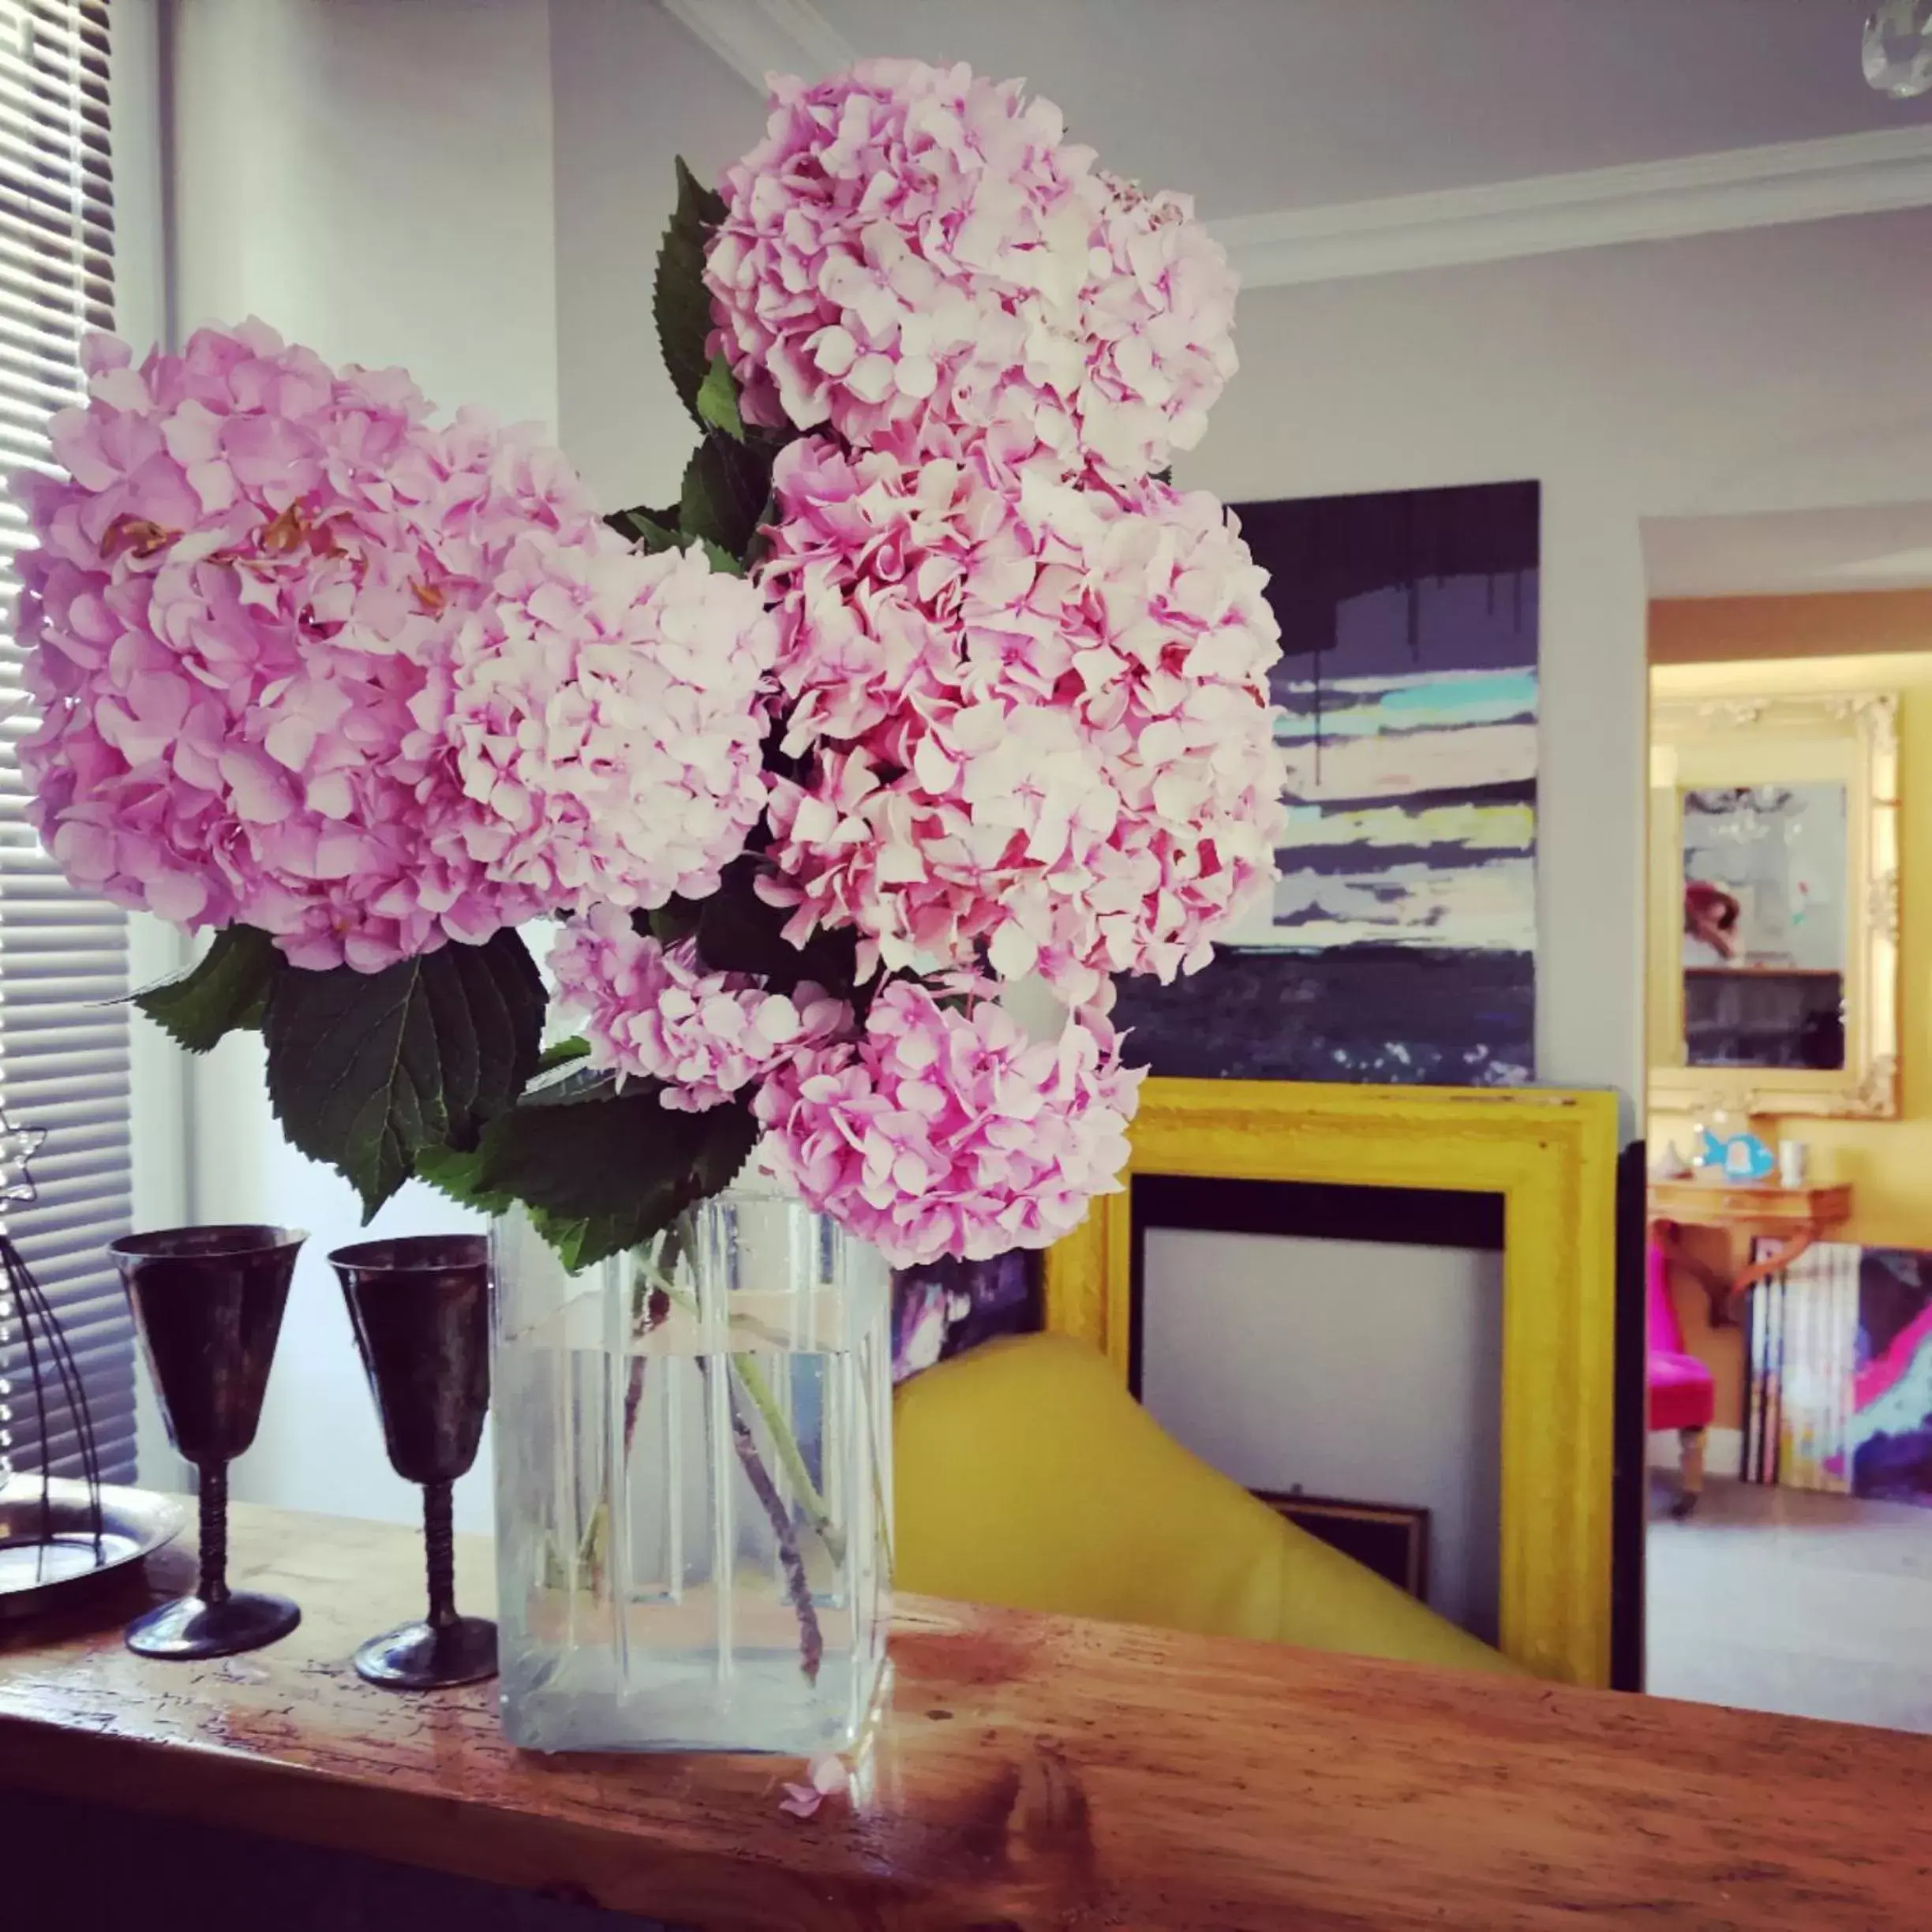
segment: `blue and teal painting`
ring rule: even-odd
[[[1123,979],[1115,1018],[1134,1030],[1127,1054],[1161,1074],[1466,1085],[1524,1084],[1534,1078],[1539,487],[1526,482],[1236,505],[1244,534],[1271,577],[1270,601],[1282,625],[1284,654],[1273,676],[1288,824],[1273,900],[1226,939],[1210,969],[1166,988],[1144,978]]]

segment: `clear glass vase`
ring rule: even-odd
[[[494,1434],[503,1712],[511,1741],[537,1750],[717,1748],[810,1754],[851,1747],[878,1690],[889,1614],[891,1500],[889,1272],[878,1253],[762,1178],[701,1203],[642,1248],[571,1274],[519,1211],[492,1229],[496,1288]]]

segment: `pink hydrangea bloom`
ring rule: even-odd
[[[470,808],[446,820],[436,849],[555,908],[661,906],[674,892],[700,897],[713,891],[766,806],[761,747],[777,628],[758,593],[743,578],[712,568],[701,549],[637,555],[611,532],[573,545],[521,539],[509,549],[488,601],[464,619],[447,662],[413,702],[424,756],[441,739],[455,743],[456,772]]]
[[[907,466],[885,451],[853,458],[814,440],[786,448],[775,478],[781,509],[763,577],[780,609],[780,683],[795,698],[785,748],[816,754],[807,781],[773,782],[771,899],[798,908],[788,930],[800,941],[818,924],[856,927],[890,967],[971,963],[979,947],[1003,979],[1039,970],[1076,1005],[1102,1001],[1106,976],[1128,970],[1172,976],[1207,964],[1213,938],[1271,878],[1282,814],[1266,675],[1279,649],[1260,571],[1214,499],[1147,483],[1128,496],[1059,484],[1033,470],[1012,489],[976,459]]]
[[[1176,451],[1193,448],[1205,432],[1208,411],[1237,367],[1232,331],[1238,279],[1222,246],[1193,216],[1192,197],[1171,192],[1145,196],[1132,183],[1098,172],[1092,180],[1100,192],[1091,272],[1082,291],[1080,325],[1085,354],[1085,380],[1078,405],[1083,439],[1100,472],[1134,477],[1165,469]]]
[[[926,987],[904,979],[889,983],[872,1002],[862,1038],[800,1057],[768,1078],[753,1105],[767,1132],[766,1159],[810,1204],[876,1246],[894,1266],[919,1265],[949,1255],[983,1260],[1016,1247],[1045,1247],[1079,1225],[1093,1196],[1118,1190],[1142,1071],[1120,1065],[1118,1037],[1103,1019],[1069,1019],[1058,1040],[1031,1041],[1009,1013],[988,999],[972,998],[964,1012],[942,1005]]]
[[[709,243],[706,271],[721,345],[740,382],[747,418],[772,426],[829,425],[852,445],[960,455],[983,444],[1006,468],[1028,460],[1124,479],[1156,468],[1200,436],[1204,412],[1230,372],[1233,278],[1224,255],[1178,197],[1147,200],[1094,170],[1091,150],[1065,144],[1060,110],[1043,99],[1026,100],[1020,82],[989,83],[964,67],[874,59],[818,85],[777,80],[766,139],[724,177],[727,214]]]
[[[851,1026],[850,1009],[808,982],[788,994],[769,991],[755,975],[710,972],[700,964],[692,942],[667,946],[635,931],[628,914],[603,904],[564,927],[549,957],[563,1009],[582,1013],[591,1065],[664,1082],[661,1104],[680,1111],[701,1111],[723,1103],[747,1086],[843,1035]]]
[[[1091,161],[1087,150],[1065,148],[1059,110],[1044,100],[1028,103],[1017,82],[996,87],[961,66],[942,69],[912,61],[874,60],[814,87],[790,78],[775,80],[766,137],[723,178],[728,214],[708,245],[706,278],[749,418],[769,425],[830,425],[856,442],[957,406],[960,377],[1022,377],[1028,363],[1052,362],[1068,385],[1078,377],[1072,332],[1092,226],[1077,185]]]
[[[268,931],[296,964],[376,969],[455,939],[474,942],[537,908],[437,834],[470,811],[451,761],[414,747],[412,707],[456,627],[488,596],[497,556],[519,533],[567,540],[595,526],[561,460],[468,418],[435,432],[420,395],[399,371],[339,373],[253,321],[232,331],[200,331],[179,357],[155,353],[137,371],[123,344],[96,335],[85,346],[91,401],[53,419],[52,446],[66,476],[24,474],[16,484],[39,542],[20,559],[27,686],[43,706],[42,726],[21,747],[42,838],[74,882],[191,928],[242,921]]]

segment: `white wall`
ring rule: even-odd
[[[548,6],[539,0],[184,0],[174,9],[175,327],[182,334],[205,319],[234,320],[254,309],[331,361],[406,364],[432,399],[447,409],[466,401],[490,407],[505,420],[556,423],[557,354]]]
[[[664,372],[651,311],[652,284],[658,244],[675,203],[674,160],[681,154],[707,184],[758,139],[765,120],[762,101],[657,6],[642,0],[551,0],[551,64],[555,92],[556,275],[559,401],[563,444],[606,506],[675,502],[697,434]]]
[[[544,0],[185,0],[176,9],[174,328],[256,313],[331,360],[406,365],[440,405],[478,402],[508,419],[556,422],[557,372],[549,14]],[[192,1219],[273,1220],[309,1229],[256,1446],[235,1468],[234,1494],[336,1513],[408,1518],[417,1511],[417,1492],[390,1471],[326,1251],[359,1234],[359,1208],[346,1184],[287,1148],[265,1103],[259,1041],[231,1039],[192,1069],[189,1098]],[[382,1211],[370,1231],[392,1234],[474,1226],[474,1220],[414,1185]],[[459,1526],[486,1528],[490,1520],[487,1443],[474,1473],[458,1486]]]
[[[1469,1250],[1151,1229],[1145,1238],[1142,1398],[1150,1413],[1185,1445],[1247,1487],[1389,1503],[1429,1511],[1428,1603],[1443,1615],[1493,1642],[1499,1602],[1502,1290],[1500,1256]]]

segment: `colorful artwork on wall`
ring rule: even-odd
[[[1859,1320],[1850,1450],[1855,1494],[1932,1503],[1932,1255],[1913,1251],[1866,1249],[1859,1271]]]
[[[1034,1331],[1042,1325],[1038,1253],[1017,1250],[987,1260],[968,1261],[949,1257],[929,1265],[895,1271],[893,1279],[893,1379],[895,1383],[998,1335]]]
[[[1752,1293],[1743,1471],[1748,1481],[1932,1506],[1932,1253],[1822,1242]]]
[[[1274,901],[1219,949],[1214,972],[1164,987],[1144,979],[1122,979],[1115,1018],[1136,1030],[1128,1051],[1161,1074],[1478,1085],[1526,1084],[1533,1077],[1539,521],[1538,485],[1512,483],[1234,506],[1256,557],[1272,573],[1269,597],[1282,627],[1284,655],[1273,676],[1289,825]]]

